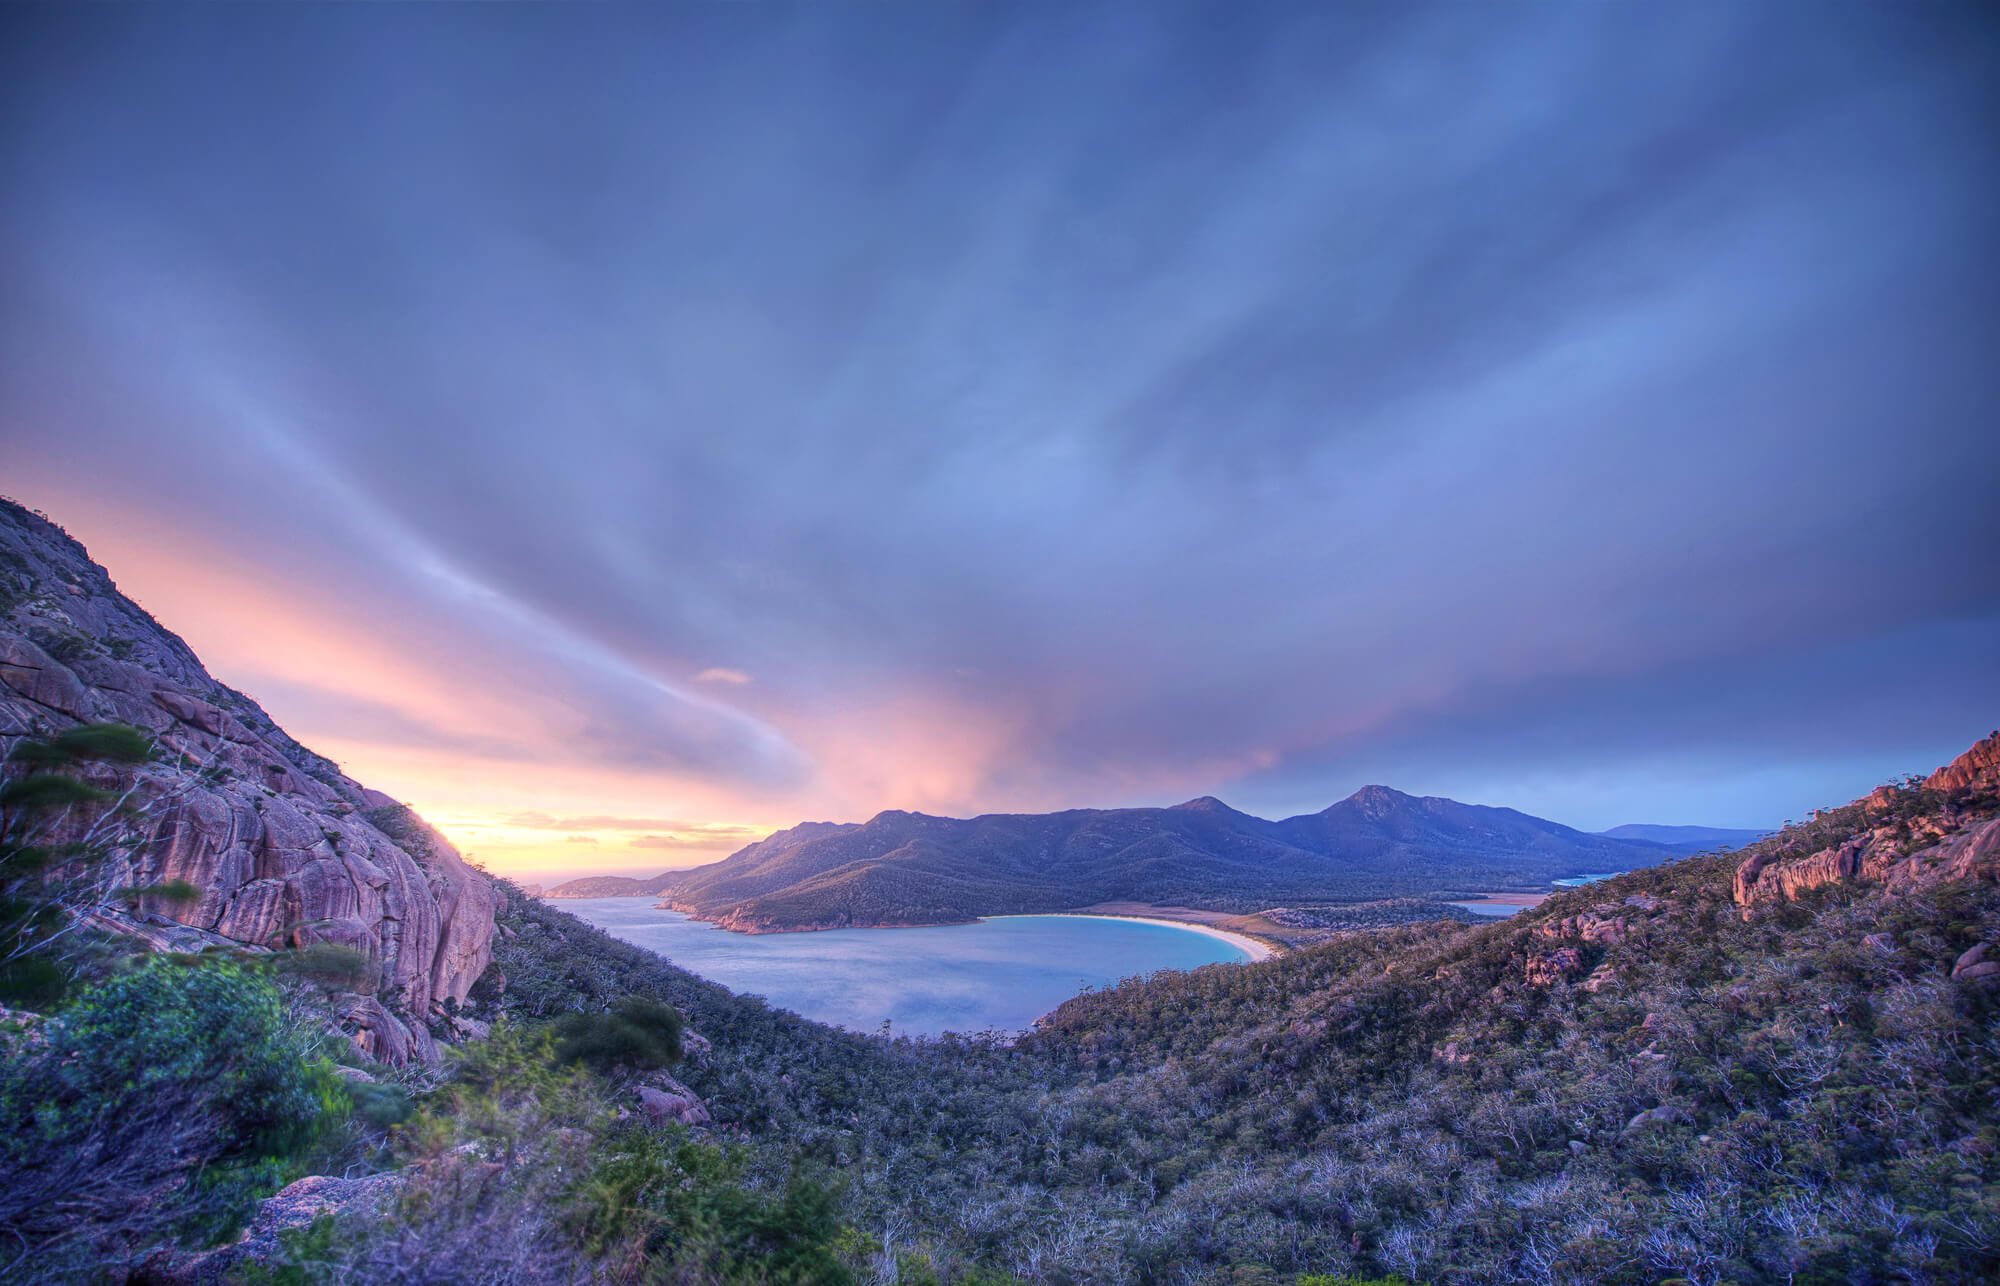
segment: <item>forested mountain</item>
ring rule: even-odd
[[[665,904],[727,927],[754,932],[846,926],[934,924],[993,914],[1060,910],[1120,900],[1243,912],[1285,903],[1320,903],[1542,887],[1555,878],[1622,871],[1656,863],[1677,850],[1647,841],[1589,834],[1510,809],[1470,805],[1370,785],[1320,812],[1272,822],[1243,813],[1207,796],[1169,808],[1086,809],[1036,815],[993,814],[962,820],[891,810],[859,826],[810,823],[774,835],[715,864],[666,874]]]
[[[542,896],[554,898],[581,898],[657,896],[665,891],[672,883],[672,872],[657,877],[643,878],[616,876],[592,876],[573,879],[548,889]]]

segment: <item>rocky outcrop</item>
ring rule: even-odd
[[[1923,784],[1926,789],[1952,796],[1969,795],[1983,797],[2000,796],[2000,731],[1995,731],[1951,763],[1931,775]]]
[[[1948,881],[2000,878],[2000,797],[2000,733],[1987,737],[1913,789],[1881,787],[1853,806],[1862,828],[1816,851],[1800,852],[1776,846],[1776,841],[1753,850],[1735,871],[1732,895],[1747,917],[1758,904],[1789,901],[1830,886],[1859,883],[1885,887],[1893,895],[1902,895]]]
[[[268,950],[333,943],[365,955],[369,974],[345,1003],[349,1030],[367,1053],[392,1062],[436,1057],[427,1025],[444,1001],[461,1002],[489,964],[499,892],[439,835],[393,799],[365,789],[284,733],[255,702],[210,677],[187,645],[120,592],[83,549],[50,521],[0,500],[0,749],[83,722],[116,721],[149,731],[161,752],[155,761],[106,784],[134,788],[136,842],[124,853],[126,883],[137,887],[184,881],[199,893],[195,901],[150,898],[128,912],[106,909],[95,921],[164,950],[227,943]]]
[[[1544,939],[1554,941],[1573,938],[1589,944],[1612,945],[1624,941],[1632,930],[1626,916],[1608,913],[1601,908],[1595,911],[1544,922],[1536,927],[1535,933]]]
[[[1540,987],[1552,986],[1573,977],[1582,971],[1583,957],[1578,948],[1564,947],[1551,951],[1532,953],[1525,961],[1524,978],[1530,985]]]
[[[1837,848],[1829,848],[1801,857],[1786,858],[1778,855],[1759,855],[1746,860],[1737,870],[1733,881],[1735,901],[1747,907],[1759,901],[1793,900],[1813,890],[1859,878],[1863,868],[1863,857],[1872,837],[1864,836],[1849,840]]]

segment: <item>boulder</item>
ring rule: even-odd
[[[1989,960],[1989,943],[1981,942],[1959,955],[1955,961],[1951,973],[1953,979],[1962,983],[1985,987],[2000,986],[2000,960]]]
[[[711,1123],[711,1117],[703,1101],[685,1086],[670,1077],[660,1074],[637,1087],[636,1094],[642,1111],[649,1122],[656,1125],[675,1124],[690,1126],[704,1126]]]
[[[1684,1111],[1671,1105],[1663,1105],[1639,1113],[1630,1118],[1623,1128],[1623,1133],[1630,1134],[1654,1125],[1687,1123],[1691,1120]]]
[[[385,1210],[407,1182],[402,1171],[391,1171],[354,1178],[318,1175],[303,1177],[262,1202],[242,1236],[235,1243],[191,1255],[168,1255],[147,1265],[143,1278],[181,1286],[204,1286],[235,1281],[253,1265],[277,1262],[282,1251],[282,1233],[307,1227],[323,1214],[367,1216]]]

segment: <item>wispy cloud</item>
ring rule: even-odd
[[[159,616],[363,780],[489,831],[736,840],[805,817],[1155,802],[1213,790],[1266,815],[1319,806],[1365,780],[1535,804],[1566,821],[1764,824],[1870,783],[1873,747],[1919,768],[1988,729],[2000,700],[2000,511],[1992,503],[1999,205],[1988,122],[2000,117],[2000,52],[1977,5],[1907,8],[1837,0],[1823,6],[1693,6],[1666,25],[1643,7],[1234,6],[1222,17],[1097,5],[770,10],[295,9],[275,24],[212,11],[20,9],[1,43],[0,434],[13,492],[66,521]]]
[[[746,831],[731,831],[725,828],[713,828],[680,834],[647,834],[634,837],[628,841],[629,847],[647,849],[733,849],[760,837],[762,832]]]

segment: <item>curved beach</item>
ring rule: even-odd
[[[1278,954],[1278,949],[1271,944],[1247,935],[1192,922],[1155,917],[1077,912],[1051,912],[979,917],[984,920],[1039,918],[1069,918],[1107,920],[1122,920],[1189,931],[1224,941],[1244,951],[1252,962],[1267,960]]]

